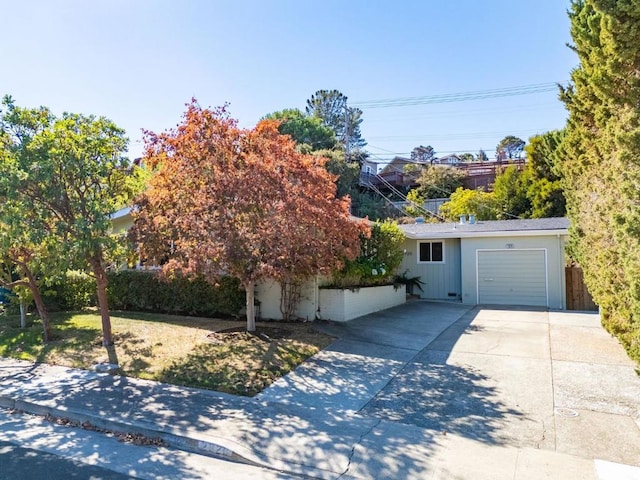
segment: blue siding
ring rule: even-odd
[[[425,299],[452,300],[461,300],[461,264],[460,239],[437,239],[433,241],[444,241],[445,262],[441,264],[418,263],[418,240],[407,239],[404,244],[405,256],[400,269],[400,273],[408,270],[407,277],[419,276],[426,285],[422,285],[424,292],[415,292]],[[455,296],[449,296],[451,292]]]

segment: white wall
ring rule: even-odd
[[[387,286],[363,287],[355,290],[341,289],[320,289],[320,317],[324,320],[345,321],[402,304],[406,302],[406,290],[404,286],[397,288],[391,284]]]
[[[260,302],[260,315],[261,319],[274,320],[282,320],[282,314],[280,310],[281,288],[278,282],[271,280],[258,282],[256,286],[256,297]],[[313,279],[304,283],[301,288],[301,298],[296,312],[296,316],[309,321],[314,320],[317,308],[317,294],[316,283]]]

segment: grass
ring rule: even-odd
[[[38,318],[28,316],[27,329],[21,329],[18,316],[0,315],[0,356],[86,369],[103,362],[118,363],[122,375],[249,396],[254,395],[330,343],[331,338],[316,331],[310,323],[257,323],[259,331],[285,333],[285,338],[275,334],[272,338],[235,331],[226,333],[221,331],[245,326],[246,322],[228,320],[127,312],[111,312],[115,346],[107,349],[101,345],[100,316],[94,312],[60,313],[51,315],[55,339],[47,344],[42,344],[42,328]]]

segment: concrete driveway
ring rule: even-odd
[[[473,456],[460,458],[460,451],[490,456],[486,447],[526,449],[530,456],[519,460],[521,468],[539,452],[567,454],[578,462],[595,459],[596,470],[616,470],[611,478],[637,478],[637,469],[626,473],[619,464],[640,466],[640,381],[636,369],[616,340],[603,330],[597,314],[464,306],[459,304],[433,303],[417,301],[342,324],[325,324],[322,328],[338,338],[331,346],[262,393],[260,399],[352,414],[369,418],[378,418],[386,424],[429,431],[432,438],[448,438],[449,449],[439,461],[468,462],[473,469]]]

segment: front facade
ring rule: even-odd
[[[489,304],[534,306],[562,309],[566,308],[564,253],[569,223],[566,218],[549,218],[520,220],[468,222],[462,223],[400,225],[407,237],[404,244],[405,256],[400,272],[406,271],[408,277],[419,276],[423,284],[423,292],[413,291],[423,299],[457,301],[467,304]]]

